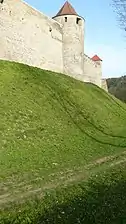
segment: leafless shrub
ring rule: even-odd
[[[121,28],[126,31],[126,0],[113,0],[113,6],[115,11],[117,15],[117,21],[118,21]]]

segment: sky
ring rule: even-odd
[[[77,13],[81,16],[85,18],[85,34],[84,49],[85,53],[91,57],[97,54],[103,61],[103,78],[113,77],[117,77],[121,76],[126,75],[126,37],[124,37],[125,33],[124,31],[120,29],[117,19],[117,16],[112,5],[112,0],[74,0],[68,1],[71,3]],[[55,15],[58,12],[65,2],[65,0],[24,0],[29,4],[43,13],[51,17]]]

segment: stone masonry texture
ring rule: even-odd
[[[91,58],[84,54],[84,40],[85,20],[81,17],[77,15],[64,15],[58,16],[51,18],[38,11],[27,4],[21,0],[4,0],[0,5],[0,59],[14,61],[26,64],[44,69],[53,71],[63,73],[81,81],[86,82],[90,82],[102,87],[107,91],[107,85],[105,81],[102,81],[102,62],[93,61]]]

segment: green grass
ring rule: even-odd
[[[51,220],[49,223],[54,223],[58,223],[58,214],[54,210],[53,195],[58,191],[60,204],[71,203],[73,209],[73,202],[79,194],[79,189],[84,196],[83,186],[86,181],[98,173],[98,180],[101,180],[99,175],[105,172],[112,173],[114,163],[117,168],[119,163],[125,165],[126,157],[126,105],[113,97],[94,85],[77,81],[65,75],[39,69],[16,63],[0,61],[0,205],[3,223],[46,223],[44,220],[49,206],[49,212],[47,212],[47,216],[55,218],[55,222]],[[21,213],[11,211],[9,205],[14,206],[15,211],[21,207]],[[63,223],[74,223],[66,217]],[[69,197],[72,189],[76,189],[72,195],[72,202]],[[34,197],[38,197],[36,206]],[[19,216],[25,220],[24,222],[19,220]],[[87,223],[96,223],[89,219]],[[52,196],[45,195],[49,191]],[[78,183],[81,183],[81,187],[78,187]],[[37,218],[41,216],[41,222]],[[71,219],[75,218],[74,214]],[[111,171],[107,171],[108,167]],[[33,209],[37,206],[37,210]],[[23,205],[18,205],[23,202]],[[46,209],[43,210],[45,205]]]

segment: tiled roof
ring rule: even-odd
[[[91,59],[94,61],[102,61],[102,59],[101,59],[96,55],[94,55]]]
[[[66,1],[62,8],[60,10],[57,14],[56,16],[69,15],[78,15],[75,10],[72,6],[68,1]]]

